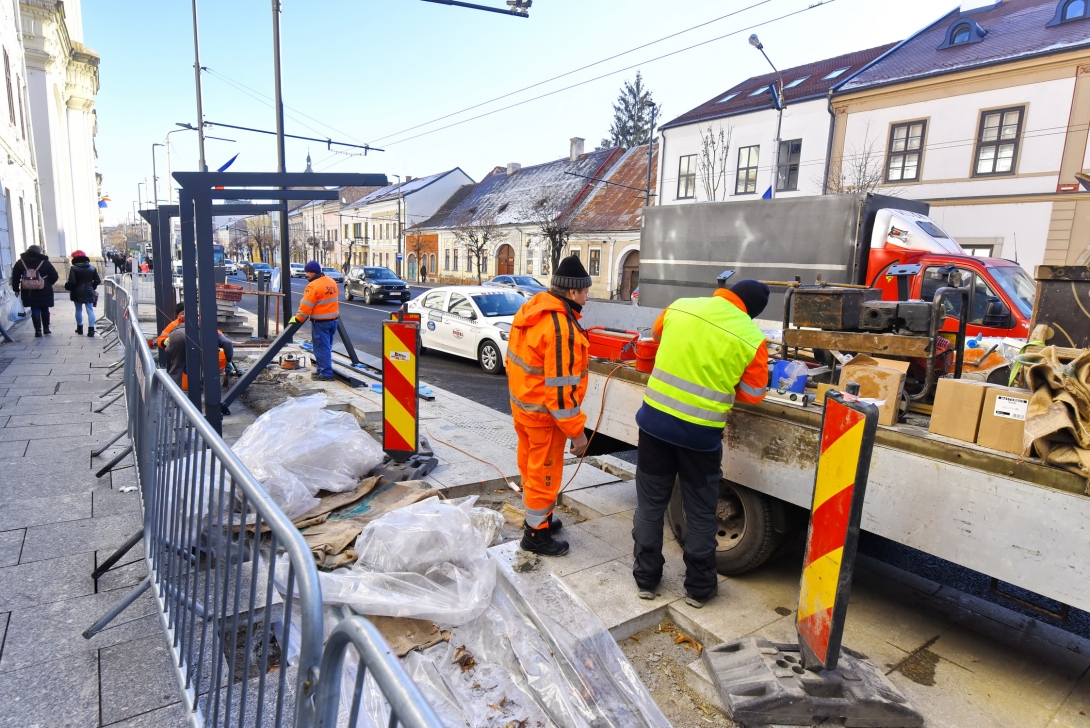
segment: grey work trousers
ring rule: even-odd
[[[716,515],[721,477],[722,448],[709,452],[697,451],[677,446],[653,436],[641,429],[639,435],[636,481],[637,501],[632,534],[634,541],[634,559],[633,575],[639,589],[655,590],[661,580],[664,562],[662,555],[664,516],[670,501],[676,478],[680,481],[686,524],[684,559],[686,566],[685,588],[689,597],[703,601],[716,594],[718,581],[716,565],[717,527]]]

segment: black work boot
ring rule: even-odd
[[[41,318],[42,318],[43,331],[45,335],[51,335],[50,324],[51,313],[48,309],[42,312]]]
[[[549,529],[550,533],[555,535],[561,531],[563,527],[562,521],[558,518],[551,514],[549,522]]]
[[[568,542],[554,538],[549,528],[534,529],[524,524],[524,535],[521,541],[520,545],[523,550],[545,556],[562,556],[569,551]]]
[[[82,335],[84,334],[83,325],[81,324],[77,324],[76,330],[76,334],[78,335]]]
[[[90,337],[94,337],[95,335],[95,327],[91,325],[88,329],[87,336]]]

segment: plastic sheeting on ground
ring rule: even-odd
[[[348,614],[388,614],[392,603],[403,617],[423,614],[451,632],[450,641],[405,656],[402,664],[448,728],[500,728],[511,724],[555,728],[669,728],[669,724],[601,621],[549,568],[547,560],[525,574],[513,569],[518,553],[517,543],[486,549],[499,525],[496,512],[473,507],[475,497],[457,502],[424,501],[379,518],[359,538],[360,561],[355,568],[320,575],[326,607],[326,634]],[[359,728],[379,728],[388,724],[389,708],[368,674],[365,681]],[[463,602],[457,616],[477,612],[472,618],[454,621],[430,610],[456,593],[474,597]],[[345,664],[342,682],[342,722],[351,704],[358,659],[353,655]],[[442,581],[438,599],[425,591],[424,575]],[[488,580],[488,589],[467,591],[471,573]],[[375,579],[377,572],[361,571],[368,568],[409,570],[381,574],[394,580]],[[411,609],[410,590],[430,606]],[[476,536],[468,536],[466,523],[477,518]],[[452,566],[460,572],[457,581],[450,581]],[[286,576],[278,565],[278,584]],[[346,588],[352,579],[360,586]],[[351,601],[334,604],[341,597]]]
[[[317,491],[342,492],[356,488],[359,479],[381,464],[384,454],[379,444],[362,429],[350,413],[326,410],[326,396],[318,394],[289,400],[265,413],[249,426],[232,448],[273,500],[289,518],[296,518],[318,505]]]

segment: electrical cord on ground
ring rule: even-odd
[[[521,493],[521,488],[510,480],[497,465],[489,461],[474,455],[448,442],[433,436],[425,422],[424,428],[430,438],[440,443],[452,448],[473,459],[491,466],[499,473],[501,477],[514,492]]]

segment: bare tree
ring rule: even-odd
[[[417,262],[417,269],[418,275],[421,268],[425,267],[426,256],[430,248],[425,241],[423,236],[418,234],[409,234],[406,239],[408,251],[415,255]],[[427,271],[434,276],[435,271]]]
[[[278,245],[275,229],[268,215],[248,217],[245,221],[246,226],[247,242],[253,247],[257,247],[259,260],[273,264],[275,260],[275,255]]]
[[[525,217],[538,228],[542,237],[542,242],[549,255],[547,260],[543,260],[543,275],[556,270],[563,256],[571,235],[579,231],[575,223],[575,206],[565,204],[554,196],[549,196],[542,191],[543,196],[536,200],[525,213]],[[545,269],[547,263],[549,268]]]
[[[478,208],[470,208],[457,219],[452,229],[456,243],[466,251],[467,257],[467,263],[471,260],[476,260],[478,285],[483,281],[483,262],[489,249],[499,242],[507,238],[507,232],[501,229],[494,212],[486,212],[478,214]]]
[[[869,120],[865,126],[863,140],[858,147],[852,146],[845,155],[837,159],[831,160],[828,179],[825,185],[826,194],[847,194],[874,193],[885,181],[885,151],[881,139],[871,137],[871,126]],[[883,190],[888,194],[896,194],[896,189]]]
[[[729,153],[733,131],[733,127],[729,126],[725,128],[721,125],[716,132],[709,123],[706,135],[703,130],[698,129],[701,140],[701,149],[697,159],[698,173],[708,201],[718,201],[721,189],[725,200],[727,192],[726,180],[729,160]]]

